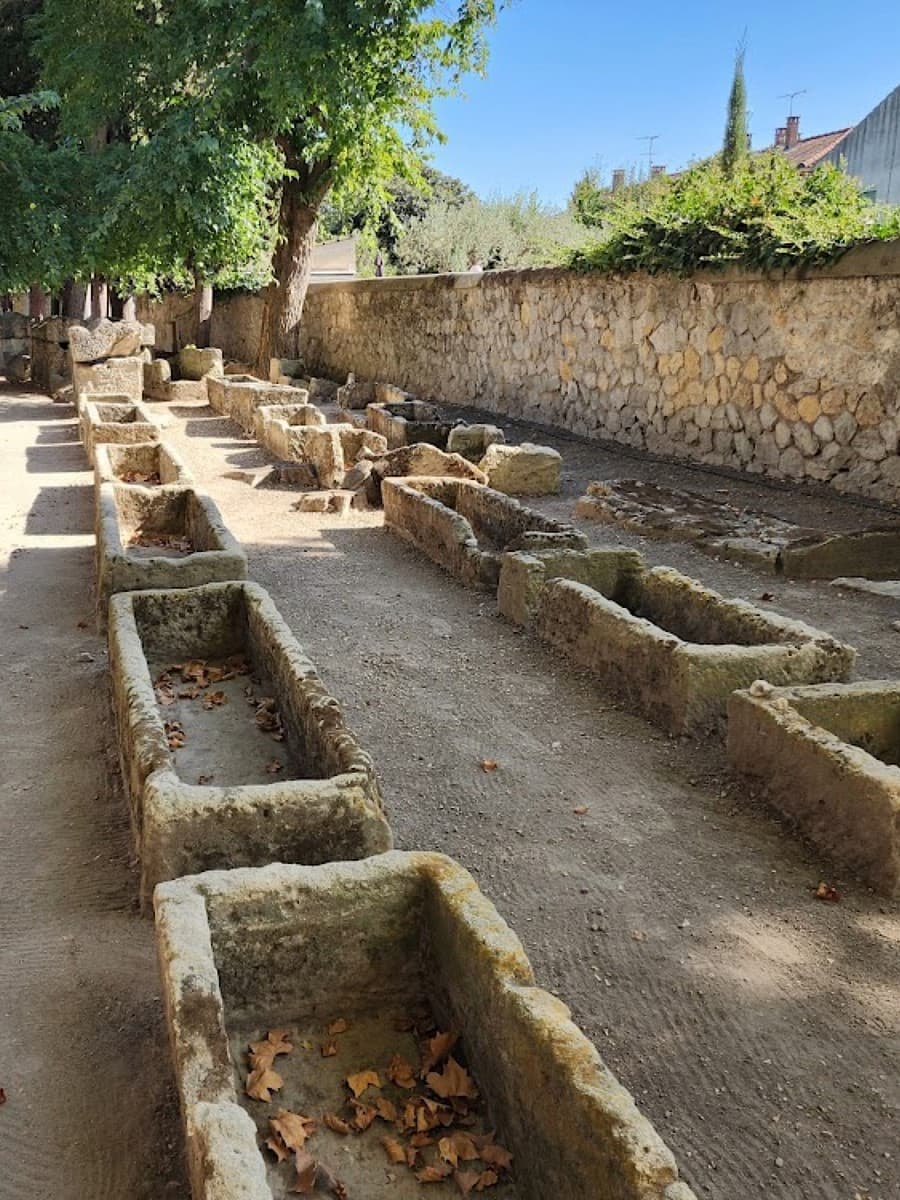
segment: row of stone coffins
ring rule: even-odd
[[[141,867],[142,901],[153,898],[164,997],[184,1126],[191,1187],[196,1200],[271,1200],[288,1192],[344,1196],[410,1195],[426,1184],[435,1197],[485,1191],[522,1200],[613,1196],[628,1200],[692,1200],[671,1153],[558,1001],[538,987],[521,944],[465,869],[439,853],[395,852],[373,765],[266,591],[244,578],[246,563],[211,502],[194,490],[189,472],[163,440],[158,421],[138,401],[98,396],[80,400],[81,428],[95,468],[98,509],[98,561],[114,543],[128,562],[127,575],[98,568],[98,592],[108,596],[109,660],[122,766]],[[199,526],[216,531],[222,546],[197,550]],[[171,574],[190,562],[195,574]]]
[[[894,681],[848,683],[857,653],[827,633],[740,600],[727,599],[693,579],[667,567],[648,568],[636,550],[588,547],[585,536],[568,523],[551,520],[506,496],[466,480],[386,479],[382,491],[386,526],[469,586],[496,593],[500,613],[600,680],[649,719],[674,735],[707,735],[727,728],[728,756],[735,772],[760,782],[770,802],[823,851],[886,895],[900,891],[900,684]]]

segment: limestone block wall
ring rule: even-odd
[[[313,284],[304,313],[300,350],[310,370],[338,378],[352,370],[360,378],[388,380],[421,397],[469,404],[661,454],[792,480],[826,481],[839,490],[900,504],[900,243],[859,247],[827,271],[773,277],[728,273],[681,278],[658,276],[610,277],[553,269]]]

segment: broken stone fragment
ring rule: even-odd
[[[495,443],[489,445],[479,464],[492,488],[510,495],[526,495],[533,496],[555,494],[560,490],[561,455],[550,447],[526,443],[516,446]]]
[[[73,363],[90,363],[114,357],[125,357],[140,354],[142,346],[152,346],[155,341],[155,328],[135,321],[122,321],[116,322],[102,318],[79,325],[71,325],[68,330],[69,350]]]
[[[269,359],[269,381],[273,383],[279,383],[284,375],[293,379],[301,378],[304,373],[303,361],[298,359],[278,358]]]
[[[365,489],[370,503],[376,506],[380,503],[381,480],[391,477],[411,477],[420,476],[468,479],[481,484],[486,483],[486,477],[481,470],[458,454],[448,454],[427,443],[418,443],[391,450],[374,461],[373,468]]]
[[[6,362],[4,370],[9,381],[13,383],[24,383],[30,378],[31,372],[31,357],[25,353],[15,355]]]
[[[198,381],[211,374],[218,376],[224,375],[223,355],[221,349],[215,348],[198,348],[194,346],[186,346],[178,354],[178,369],[180,377],[185,380]]]
[[[447,452],[457,453],[473,462],[479,462],[483,457],[489,445],[505,443],[505,436],[502,429],[492,424],[459,424],[452,429],[447,439]]]

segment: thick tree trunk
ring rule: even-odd
[[[196,347],[201,348],[208,348],[210,344],[211,332],[211,321],[213,309],[213,289],[211,285],[205,284],[200,279],[195,279],[194,304],[195,308],[196,338]]]
[[[65,284],[63,291],[63,315],[68,318],[81,320],[85,318],[87,294],[87,289],[85,284],[78,281],[70,280]]]
[[[282,195],[279,224],[280,238],[273,260],[275,282],[267,289],[257,364],[258,370],[267,377],[270,357],[297,358],[299,326],[310,277],[316,230],[317,207],[310,203],[307,191],[300,180],[290,179],[285,182]]]
[[[137,317],[137,313],[136,298],[133,293],[123,298],[122,313],[122,319],[128,321],[136,321]]]

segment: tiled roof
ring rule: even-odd
[[[852,127],[809,137],[802,138],[790,149],[782,151],[792,164],[799,169],[810,168],[817,164],[851,132]]]

